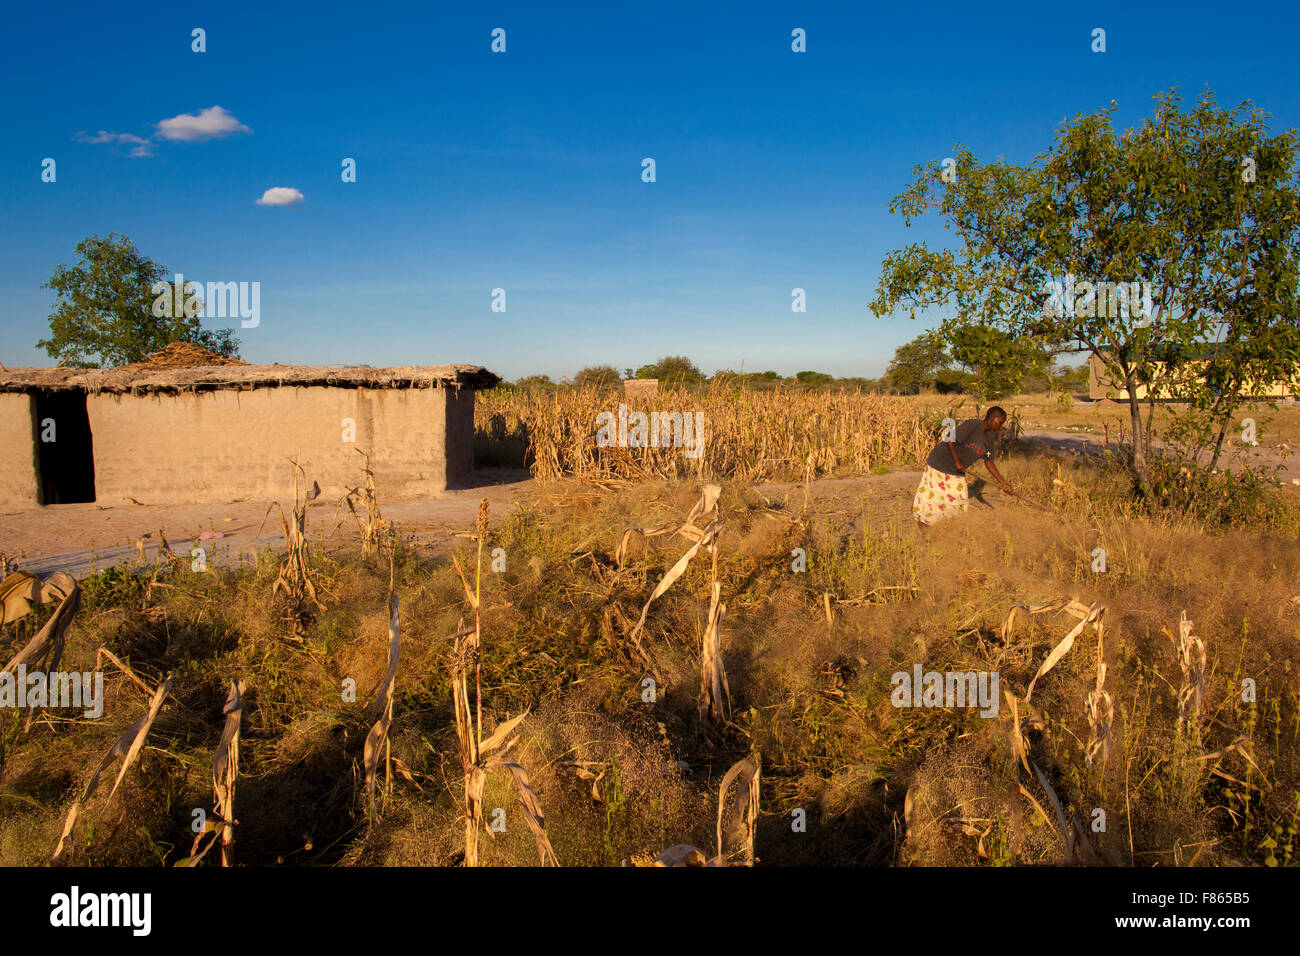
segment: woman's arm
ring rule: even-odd
[[[965,474],[966,470],[960,461],[957,452],[957,445],[953,442],[946,442],[951,453],[956,469],[959,474]]]
[[[985,462],[991,474],[998,482],[1005,493],[1010,494],[1014,494],[1012,487],[1001,475],[990,457]]]

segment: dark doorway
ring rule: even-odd
[[[85,392],[80,390],[61,390],[36,393],[34,430],[37,444],[41,492],[41,503],[45,505],[95,501],[95,484],[92,436],[88,418]]]

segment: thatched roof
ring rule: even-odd
[[[389,368],[268,365],[211,365],[180,367],[153,367],[144,363],[107,369],[46,368],[18,368],[0,369],[0,392],[82,389],[89,393],[173,393],[224,389],[237,390],[283,386],[326,386],[348,388],[491,388],[499,383],[500,377],[480,366],[463,365],[409,366]]]

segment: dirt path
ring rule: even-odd
[[[0,513],[0,553],[40,576],[62,569],[79,578],[117,564],[132,566],[140,563],[139,541],[147,564],[158,559],[161,531],[174,553],[189,557],[193,548],[202,547],[209,566],[237,567],[268,546],[278,550],[284,544],[278,512],[265,500],[206,505],[67,504]],[[484,468],[476,473],[476,485],[446,492],[434,499],[380,502],[384,516],[420,543],[451,546],[452,532],[472,530],[480,497],[487,497],[498,520],[516,501],[526,501],[543,494],[525,470]],[[820,514],[844,514],[853,527],[868,513],[910,525],[910,502],[921,471],[912,470],[869,476],[815,480],[807,490],[809,508]],[[357,533],[346,508],[339,515],[336,502],[316,501],[308,506],[307,533],[313,546],[328,553],[354,547]],[[762,495],[801,508],[806,490],[801,482],[762,484],[755,489]]]
[[[267,500],[244,500],[215,505],[147,505],[86,503],[33,508],[0,514],[0,553],[19,561],[24,569],[41,575],[63,569],[78,577],[112,565],[139,562],[136,542],[141,540],[146,561],[152,562],[158,556],[161,529],[173,551],[186,557],[194,547],[204,547],[208,565],[236,566],[263,548],[283,545],[279,514]],[[534,482],[525,470],[497,468],[477,471],[475,486],[448,491],[433,499],[380,502],[384,516],[421,541],[450,541],[448,532],[471,529],[480,498],[487,497],[499,517],[503,506],[534,493]],[[308,505],[307,529],[309,539],[327,550],[353,545],[357,532],[345,507],[339,515],[336,502],[319,500]]]
[[[79,577],[113,565],[139,563],[141,545],[146,563],[158,558],[161,530],[173,551],[187,557],[195,547],[203,547],[208,565],[238,566],[266,547],[279,548],[283,541],[278,513],[268,501],[241,500],[217,505],[148,505],[92,503],[50,506],[0,513],[0,555],[41,576],[60,569]],[[487,497],[498,518],[509,505],[542,494],[525,470],[490,468],[477,471],[474,486],[448,491],[433,499],[381,502],[383,514],[422,544],[452,543],[451,532],[471,530],[480,497]],[[808,506],[820,514],[843,513],[853,527],[868,515],[910,525],[910,501],[922,471],[916,468],[878,475],[816,480],[807,490]],[[354,546],[356,531],[345,509],[340,515],[335,501],[317,501],[308,506],[308,538],[327,553]],[[1087,433],[1035,428],[1024,431],[1025,438],[1066,454],[1097,454],[1103,448],[1101,437]],[[756,485],[758,493],[796,509],[803,507],[805,488],[799,481]],[[1270,449],[1263,449],[1254,461],[1285,466],[1279,475],[1290,491],[1300,491],[1300,459],[1283,460]],[[1003,508],[997,489],[980,497],[979,486],[971,504],[976,507]]]
[[[1244,463],[1269,469],[1277,468],[1277,476],[1284,486],[1294,488],[1300,484],[1300,457],[1283,457],[1275,447],[1261,446],[1247,450],[1237,446],[1226,449],[1221,459],[1221,467],[1239,467]],[[1059,451],[1076,454],[1098,454],[1105,448],[1103,436],[1084,431],[1066,431],[1034,427],[1022,430],[1022,438],[1040,443]]]

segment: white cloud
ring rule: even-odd
[[[214,105],[195,114],[182,114],[160,121],[152,138],[144,138],[131,134],[101,130],[92,135],[83,131],[76,134],[75,141],[92,144],[122,144],[131,146],[129,155],[135,157],[148,157],[154,155],[155,140],[197,142],[221,138],[238,133],[252,133],[251,129],[238,121],[230,112],[219,106]]]
[[[163,139],[176,141],[195,142],[220,138],[237,133],[252,132],[250,128],[240,123],[230,112],[219,106],[214,105],[195,114],[183,114],[157,122],[157,136]]]
[[[116,141],[117,134],[102,130],[95,135],[91,136],[83,131],[78,133],[74,139],[79,142],[95,144],[107,143]]]
[[[303,202],[306,198],[298,189],[290,187],[274,187],[266,190],[260,199],[256,200],[256,204],[272,206],[288,206]]]
[[[147,157],[153,155],[153,142],[130,133],[117,133],[101,130],[93,136],[81,131],[74,138],[77,142],[93,144],[109,144],[113,143],[132,144],[129,155],[135,157]]]

